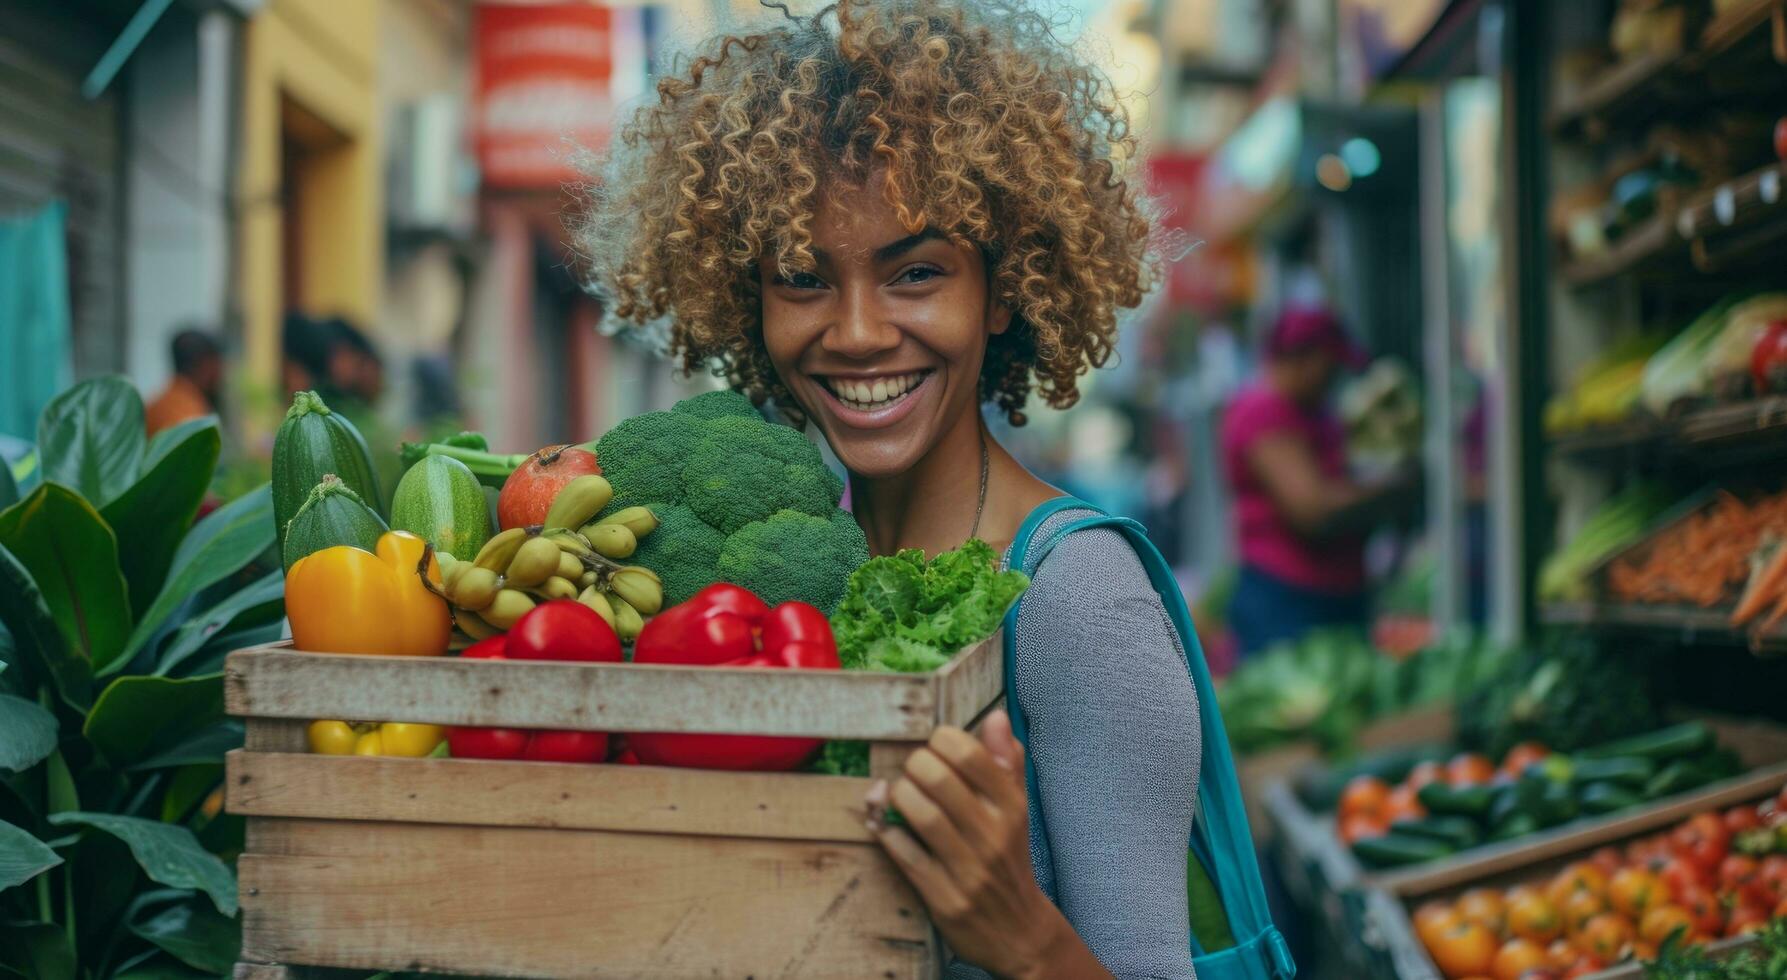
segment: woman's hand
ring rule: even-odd
[[[956,727],[938,728],[926,746],[908,756],[902,776],[890,786],[879,781],[865,798],[873,814],[894,806],[910,830],[870,820],[870,829],[922,897],[945,941],[958,956],[1000,977],[1109,977],[1036,882],[1029,853],[1027,804],[1022,746],[1013,735],[1008,717],[1001,710],[988,717],[978,738]]]

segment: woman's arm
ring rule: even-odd
[[[957,956],[994,974],[1066,977],[1191,978],[1185,870],[1201,750],[1196,695],[1165,611],[1128,543],[1114,531],[1093,529],[1066,538],[1038,570],[1019,617],[1017,683],[1027,717],[1046,836],[1030,825],[1024,800],[1021,755],[1001,749],[1004,727],[990,719],[981,741],[951,736],[914,756],[889,795],[932,852],[927,857],[910,836],[888,835],[883,840],[926,898]],[[966,798],[930,757],[963,753],[947,766],[970,784],[1002,787],[980,800]],[[979,902],[958,902],[958,882],[989,889]],[[938,811],[966,815],[938,821]],[[957,966],[950,976],[976,975]]]
[[[1028,980],[1111,977],[1036,883],[1029,853],[1022,745],[1015,739],[1005,712],[994,712],[986,721],[978,738],[952,726],[937,730],[927,745],[909,756],[903,776],[890,787],[878,782],[866,800],[876,813],[890,803],[897,808],[913,832],[871,821],[870,827],[922,898],[953,953],[1000,976]]]
[[[1415,483],[1402,473],[1383,483],[1364,484],[1324,474],[1306,438],[1294,432],[1277,431],[1259,435],[1245,452],[1246,463],[1292,528],[1301,534],[1314,538],[1367,530],[1413,502]]]

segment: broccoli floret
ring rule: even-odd
[[[660,524],[655,530],[641,539],[631,561],[656,571],[663,581],[666,605],[687,601],[697,592],[721,578],[717,568],[725,538],[721,533],[698,518],[683,505],[653,505],[652,509]]]
[[[604,475],[615,488],[615,495],[609,506],[612,511],[636,505],[681,504],[684,495],[680,472],[683,463],[704,432],[704,422],[696,416],[671,412],[652,412],[630,418],[610,430],[596,442],[595,451]]]
[[[621,423],[595,443],[598,459],[616,492],[604,515],[635,504],[650,507],[661,525],[642,540],[632,560],[657,572],[664,579],[667,602],[682,602],[713,581],[725,580],[743,586],[770,603],[799,599],[829,612],[841,596],[849,574],[868,557],[863,535],[850,515],[836,508],[843,482],[826,467],[817,448],[795,429],[764,421],[742,394],[714,391],[685,401],[669,411],[644,414]]]
[[[750,523],[764,520],[780,510],[790,509],[822,518],[830,515],[838,499],[831,493],[836,479],[824,466],[817,449],[793,429],[749,419],[727,417],[713,420],[707,427],[707,434],[687,459],[682,473],[686,505],[705,521],[730,535]]]
[[[799,599],[829,612],[842,596],[848,576],[838,574],[841,569],[854,568],[867,560],[867,547],[861,532],[847,514],[842,522],[783,509],[764,521],[749,524],[727,538],[717,563],[720,579],[747,586],[769,605]],[[844,533],[843,523],[847,523],[854,534]]]
[[[673,412],[709,419],[728,417],[742,417],[759,420],[758,412],[747,397],[729,388],[695,396],[680,402],[673,408]]]

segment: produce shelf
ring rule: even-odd
[[[1730,627],[1728,609],[1705,609],[1689,606],[1586,602],[1545,603],[1540,609],[1540,620],[1549,625],[1566,625],[1616,632],[1638,633],[1661,639],[1676,639],[1685,644],[1709,642],[1748,646],[1758,653],[1787,653],[1787,629],[1779,629],[1761,637]]]
[[[1674,208],[1669,205],[1670,194],[1662,194],[1657,212],[1621,237],[1603,254],[1572,260],[1563,267],[1562,274],[1571,285],[1581,287],[1602,283],[1625,273],[1659,261],[1668,256],[1685,251],[1687,243],[1677,232]]]
[[[1691,243],[1690,250],[1696,268],[1703,273],[1718,273],[1753,262],[1779,262],[1779,255],[1771,248],[1787,235],[1787,163],[1775,163],[1692,196],[1678,213],[1676,232]]]
[[[1769,30],[1770,52],[1777,62],[1787,65],[1787,0],[1749,0],[1736,6],[1711,20],[1702,31],[1699,50],[1702,58],[1714,57],[1726,54],[1741,45],[1766,26]]]
[[[1553,109],[1548,122],[1553,131],[1564,134],[1580,125],[1585,129],[1605,128],[1599,124],[1617,119],[1639,116],[1656,109],[1657,101],[1651,90],[1678,73],[1689,50],[1679,46],[1672,50],[1650,53],[1624,61],[1605,70],[1581,88],[1572,98],[1562,101]]]
[[[1787,460],[1787,394],[1696,409],[1668,421],[1645,418],[1559,435],[1551,440],[1551,454],[1577,462],[1620,464],[1647,452],[1691,457],[1698,463],[1726,465],[1749,465]]]

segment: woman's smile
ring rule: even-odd
[[[854,428],[871,429],[891,426],[908,417],[926,394],[936,373],[934,369],[925,369],[895,373],[810,375],[827,397],[824,401],[827,410],[840,424]]]

